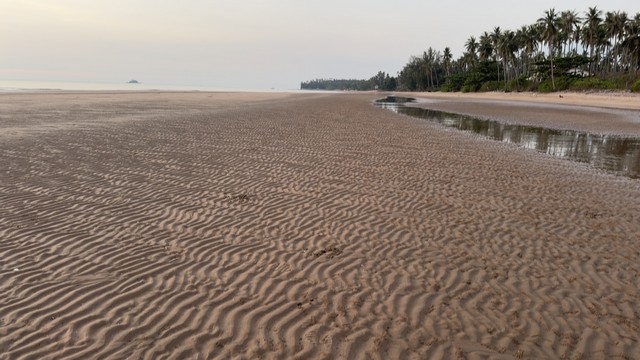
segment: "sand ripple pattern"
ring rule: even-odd
[[[0,245],[0,359],[136,359],[281,358],[410,359],[440,358],[631,359],[640,357],[640,182],[598,173],[592,169],[503,144],[486,141],[372,107],[370,95],[295,95],[258,99],[246,95],[202,94],[179,95],[49,94],[45,105],[24,95],[0,108]],[[20,106],[31,110],[30,116],[16,114]]]

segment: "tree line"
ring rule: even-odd
[[[495,26],[492,31],[485,31],[479,36],[469,36],[464,45],[465,52],[455,60],[448,46],[442,52],[430,48],[420,56],[412,56],[398,75],[398,88],[413,91],[461,91],[530,90],[547,91],[571,89],[580,90],[595,88],[604,89],[628,89],[639,90],[640,50],[640,12],[632,18],[624,11],[604,12],[595,7],[591,7],[581,15],[575,11],[558,12],[554,9],[547,10],[535,23],[523,26],[516,30],[505,30]]]
[[[302,82],[300,87],[301,89],[316,90],[356,90],[360,91],[377,90],[393,91],[397,89],[397,79],[384,72],[380,71],[377,74],[369,79],[364,80],[352,79],[318,79]]]
[[[419,56],[412,56],[395,78],[382,72],[367,80],[329,80],[321,79],[301,83],[301,89],[350,90],[464,91],[541,91],[603,89],[629,89],[640,92],[640,12],[631,18],[625,11],[604,12],[596,7],[589,7],[586,12],[548,10],[535,22],[515,30],[506,30],[496,27],[477,36],[471,36],[465,41],[463,54],[455,60],[449,46],[440,51],[430,47]]]

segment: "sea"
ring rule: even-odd
[[[133,83],[79,82],[38,81],[14,80],[0,80],[0,92],[36,92],[59,91],[204,91],[231,92],[301,92],[297,89],[275,89],[277,88],[265,89],[231,88],[200,86],[172,85],[140,82],[142,83]]]

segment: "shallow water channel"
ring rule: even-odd
[[[472,132],[493,140],[516,144],[522,147],[534,150],[565,159],[579,162],[588,163],[595,167],[615,174],[640,179],[640,138],[609,135],[594,134],[583,132],[513,124],[509,124],[493,120],[485,120],[474,117],[408,106],[403,105],[416,99],[411,98],[390,96],[375,102],[377,106],[399,113],[436,122],[445,126],[464,131]]]

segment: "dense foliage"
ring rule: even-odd
[[[390,76],[384,72],[380,71],[374,76],[367,80],[347,79],[317,79],[301,83],[301,89],[310,90],[357,90],[361,91],[374,90],[395,90],[397,86],[396,78]]]
[[[640,61],[640,12],[631,19],[626,12],[603,12],[593,6],[581,16],[573,10],[557,13],[554,8],[547,11],[534,24],[523,26],[516,31],[506,30],[496,27],[492,31],[483,33],[477,38],[472,36],[466,41],[464,55],[454,60],[449,47],[442,52],[430,48],[420,56],[412,56],[398,75],[398,87],[403,90],[418,91],[457,91],[528,90],[549,91],[571,89],[575,90],[596,89],[632,89],[639,79]]]
[[[465,43],[465,52],[455,60],[449,46],[441,52],[431,47],[420,56],[412,56],[396,78],[382,72],[367,80],[345,80],[321,79],[301,83],[301,89],[344,90],[393,90],[398,89],[412,91],[519,91],[523,90],[538,91],[605,89],[619,89],[640,91],[640,12],[632,18],[624,11],[604,12],[595,7],[591,7],[581,15],[574,11],[557,12],[553,9],[548,10],[534,23],[513,31],[496,27],[491,31],[485,31],[478,37],[470,36]]]

